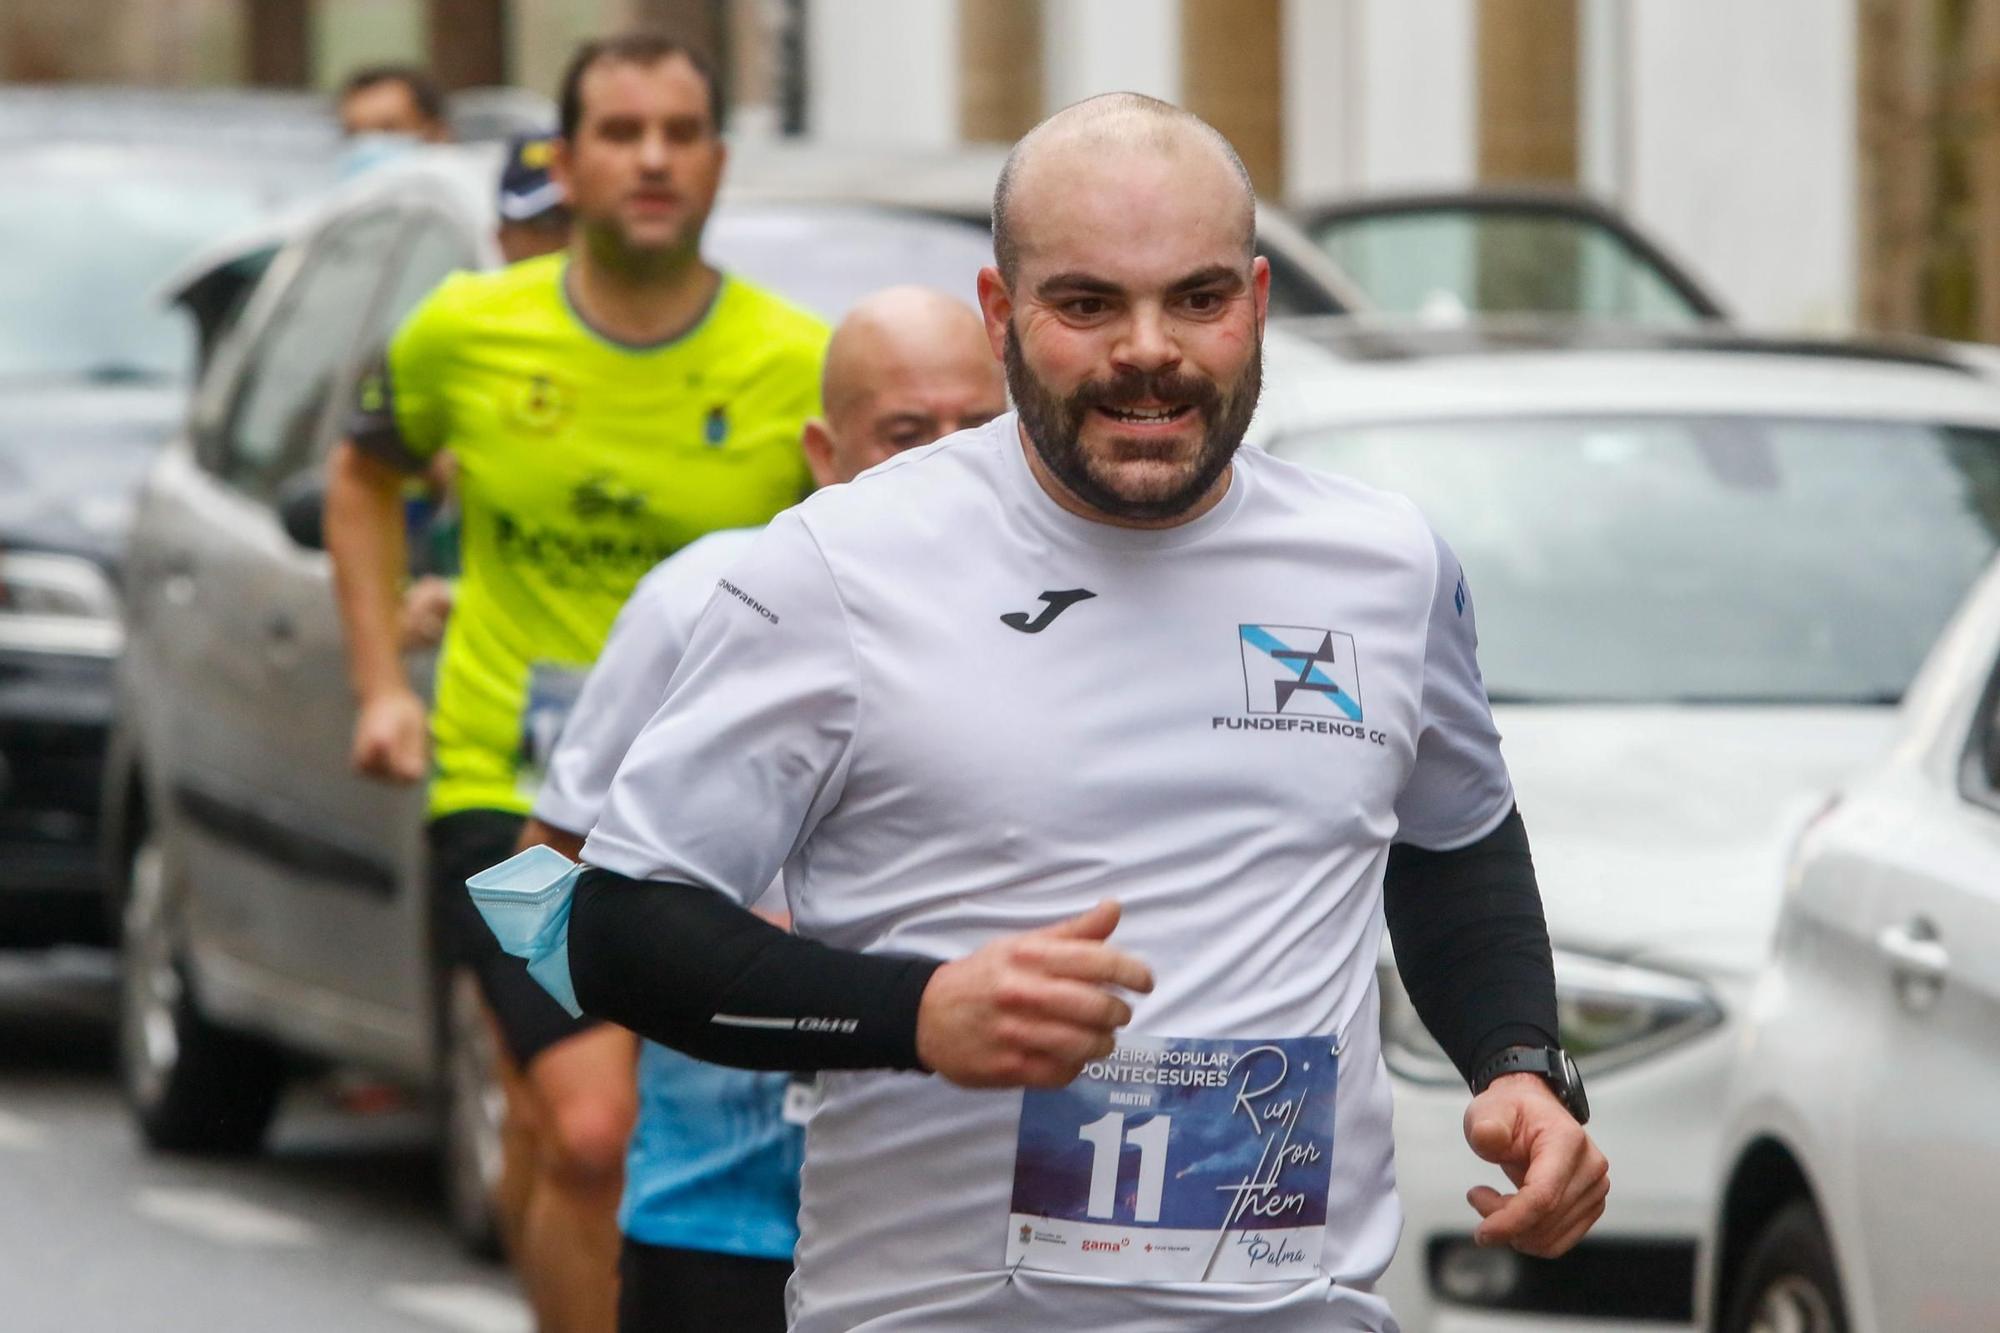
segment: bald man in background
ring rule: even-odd
[[[619,1327],[627,1333],[677,1327],[751,1332],[785,1328],[783,1295],[795,1242],[801,1134],[785,1117],[786,1075],[720,1069],[647,1042],[637,1053],[641,1106],[629,1153],[619,1223],[625,1239],[620,1260]],[[801,444],[818,487],[838,485],[901,452],[992,420],[1006,410],[1004,378],[972,308],[927,288],[898,287],[871,296],[846,315],[829,344],[822,377],[822,416],[807,423]],[[634,589],[567,722],[522,841],[577,855],[627,747],[657,708],[719,577],[750,544],[758,529],[710,533],[658,566]]]

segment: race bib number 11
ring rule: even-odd
[[[1131,1037],[1063,1089],[1025,1091],[1017,1147],[1007,1257],[1008,1265],[1142,1281],[1219,1281],[1298,1280],[1318,1273],[1332,1166],[1337,1061],[1333,1039],[1213,1040]]]

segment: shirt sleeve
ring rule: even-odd
[[[1434,532],[1436,571],[1427,629],[1415,765],[1396,802],[1399,830],[1396,841],[1427,850],[1450,850],[1472,843],[1497,827],[1514,805],[1513,793],[1476,656],[1477,634],[1472,597],[1456,555]]]
[[[601,814],[583,850],[584,861],[632,878],[686,882],[716,889],[743,906],[753,903],[839,797],[857,721],[857,673],[844,609],[821,554],[797,511],[780,514],[739,563],[720,578],[656,715],[643,728],[612,783]]]
[[[597,821],[614,777],[630,746],[661,705],[668,684],[685,651],[691,628],[714,585],[711,579],[696,584],[676,565],[679,555],[657,567],[641,581],[613,624],[605,645],[566,720],[533,809],[537,819],[574,834],[587,834]]]
[[[364,452],[405,471],[420,472],[443,446],[450,432],[442,377],[456,344],[456,288],[460,275],[454,275],[418,304],[397,329],[384,352],[359,380],[348,421],[347,437]]]

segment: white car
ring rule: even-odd
[[[1750,999],[1726,1116],[1714,1244],[1703,1287],[1721,1330],[1862,1333],[1944,1330],[1983,1333],[2000,1327],[2000,1291],[1990,1218],[2000,1187],[2000,804],[2000,569],[1983,579],[1913,687],[1887,760],[1850,782],[1804,832],[1791,865],[1773,956]]]
[[[1257,438],[1275,454],[1410,494],[1458,553],[1479,609],[1480,657],[1533,847],[1557,958],[1561,1038],[1582,1067],[1613,1186],[1604,1220],[1573,1254],[1552,1263],[1474,1247],[1467,1187],[1501,1177],[1469,1154],[1460,1127],[1468,1092],[1418,1022],[1384,962],[1384,1050],[1396,1082],[1397,1165],[1407,1224],[1384,1290],[1409,1333],[1691,1328],[1698,1254],[1716,1211],[1722,1099],[1751,991],[1779,910],[1783,854],[1826,788],[1860,771],[1893,738],[1898,703],[1939,631],[1995,549],[2000,522],[2000,390],[1950,349],[1771,343],[1725,332],[1604,335],[1526,326],[1420,333],[1327,326],[1312,336],[1334,365],[1274,364]],[[1941,1054],[1892,1071],[1841,1048],[1816,1048],[1809,1057],[1882,1092],[1885,1119],[1939,1080]],[[1866,1032],[1849,1008],[1827,1011],[1821,1031]],[[1949,1161],[1906,1155],[1904,1176],[1951,1171]],[[1911,1217],[1916,1196],[1897,1201],[1910,1238],[1935,1231]],[[2000,1328],[1993,1310],[1966,1327]]]

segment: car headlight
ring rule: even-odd
[[[111,581],[96,563],[80,557],[40,552],[0,551],[0,650],[113,657],[123,643],[119,599]]]
[[[1707,986],[1688,977],[1563,949],[1554,950],[1559,1040],[1585,1073],[1600,1072],[1655,1055],[1721,1023],[1723,1009]],[[1460,1075],[1421,1022],[1392,963],[1385,961],[1380,970],[1384,1056],[1392,1070],[1414,1082],[1459,1085]]]

